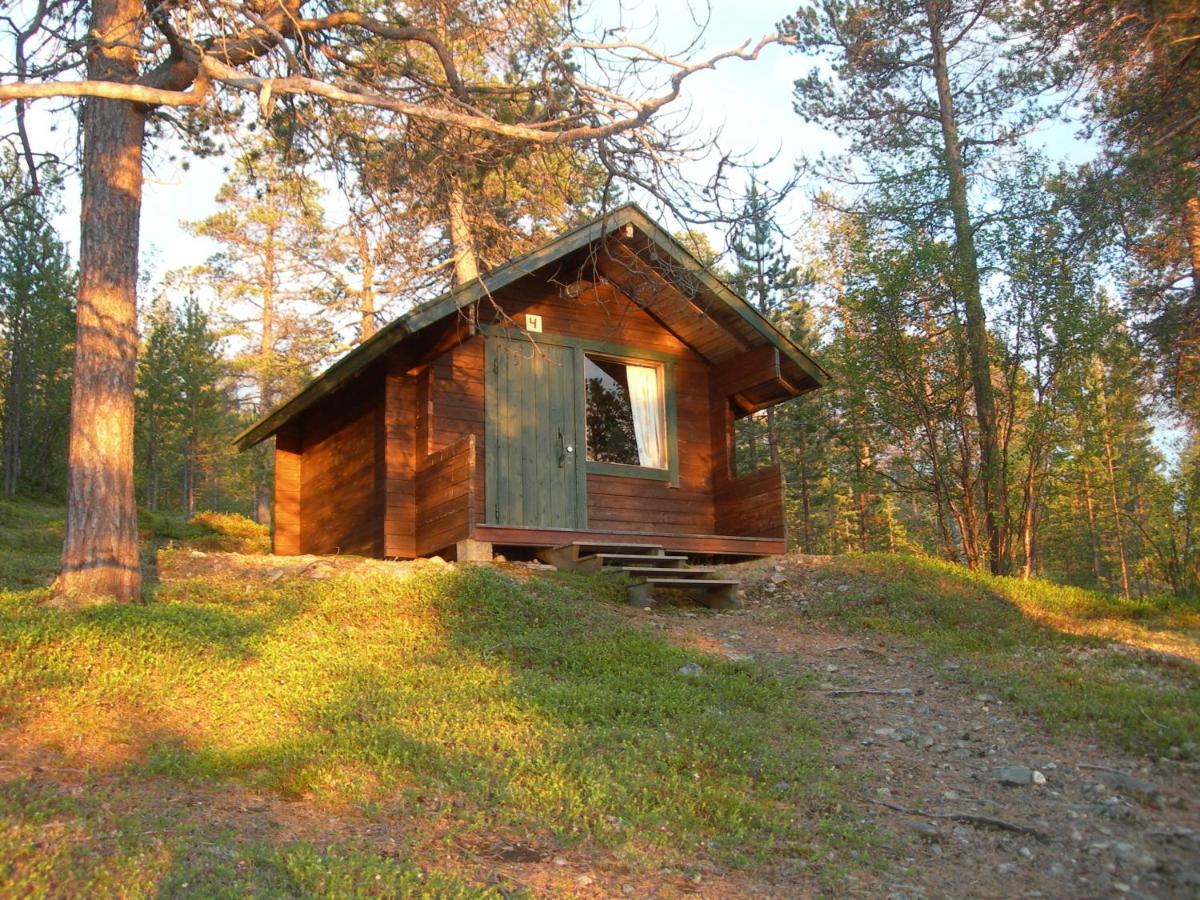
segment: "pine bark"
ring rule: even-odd
[[[465,195],[461,182],[453,179],[449,187],[448,206],[448,221],[451,247],[453,256],[454,286],[460,286],[476,280],[479,275],[478,258]]]
[[[360,312],[359,343],[362,343],[372,337],[376,329],[376,309],[374,288],[375,262],[372,254],[369,236],[366,227],[357,230],[356,239],[361,271]]]
[[[982,496],[990,564],[993,574],[1007,574],[1009,569],[1007,548],[1002,525],[1007,520],[1005,487],[1002,475],[986,316],[982,301],[976,248],[968,201],[967,184],[962,158],[939,13],[932,0],[926,0],[925,7],[930,30],[932,57],[955,237],[958,289],[965,311],[968,352],[979,434]]]
[[[73,374],[66,529],[57,593],[69,603],[93,598],[140,599],[141,585],[133,472],[139,222],[143,178],[142,153],[145,128],[145,111],[130,102],[90,99],[85,105],[82,122],[83,150],[77,331]],[[88,56],[89,79],[132,83],[137,77],[136,40],[145,12],[140,0],[92,0],[92,35],[96,41]]]

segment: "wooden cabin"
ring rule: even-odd
[[[711,556],[746,557],[783,553],[787,545],[782,476],[777,466],[735,476],[734,420],[813,390],[828,376],[805,352],[714,276],[640,209],[628,204],[394,320],[235,440],[241,450],[275,437],[275,554],[338,553],[403,559],[435,554],[458,559],[491,558],[493,548],[527,553],[577,542],[642,545]]]

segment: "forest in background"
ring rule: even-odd
[[[258,119],[234,116],[236,155],[213,216],[188,226],[221,249],[191,269],[169,273],[142,295],[135,417],[135,495],[143,508],[191,513],[202,508],[269,516],[270,457],[264,448],[238,456],[231,436],[407,306],[464,281],[628,196],[677,214],[682,238],[709,265],[818,358],[834,377],[826,389],[741,423],[738,462],[749,469],[776,460],[786,473],[792,543],[812,554],[875,550],[928,553],[1000,574],[1037,575],[1132,596],[1200,593],[1200,121],[1200,12],[1191,3],[930,1],[878,6],[833,2],[809,5],[780,25],[788,44],[825,64],[795,84],[763,87],[793,93],[797,117],[838,135],[841,151],[800,160],[791,186],[732,181],[727,209],[704,215],[699,189],[646,177],[615,178],[603,144],[549,145],[463,140],[463,132],[413,123],[393,129],[365,111],[346,113],[316,141],[302,126],[311,109],[283,104]],[[0,311],[4,342],[1,425],[5,495],[65,496],[77,277],[71,254],[53,227],[65,168],[28,164],[16,147],[1,160]],[[510,84],[520,82],[557,25],[540,4],[480,4],[436,19],[464,72],[507,65]],[[1069,168],[1038,151],[1039,130],[1064,117],[1100,149],[1087,165]],[[809,192],[812,212],[799,226],[781,227],[775,213],[788,191]],[[519,9],[497,53],[494,15]],[[326,211],[331,184],[347,202]]]

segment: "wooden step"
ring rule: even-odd
[[[717,571],[714,567],[696,567],[690,566],[676,567],[630,566],[619,566],[630,578],[655,581],[662,579],[677,579],[685,581],[700,579]]]
[[[593,556],[601,554],[618,554],[643,558],[665,556],[662,545],[615,542],[573,542],[561,546],[539,550],[537,554],[540,560],[562,570],[577,571],[581,557]]]
[[[681,555],[653,555],[610,553],[596,553],[580,557],[576,563],[575,570],[582,572],[598,572],[606,568],[613,569],[628,567],[666,567],[677,568],[686,565],[688,557]]]
[[[673,577],[663,576],[648,577],[628,587],[627,594],[630,604],[642,608],[650,608],[654,602],[654,592],[656,588],[665,588],[682,590],[694,594],[698,600],[710,608],[722,610],[736,608],[738,604],[736,590],[740,582],[736,580],[699,578],[695,579],[680,578],[676,572]]]

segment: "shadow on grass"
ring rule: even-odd
[[[721,662],[673,647],[592,599],[609,591],[602,580],[519,580],[489,567],[417,565],[402,578],[381,574],[248,587],[241,597],[199,580],[171,583],[148,607],[103,607],[75,617],[32,608],[5,610],[0,619],[0,652],[10,663],[25,658],[24,674],[6,681],[1,693],[10,707],[37,696],[7,739],[30,740],[48,717],[94,733],[89,716],[105,706],[120,709],[123,730],[153,736],[144,750],[112,771],[128,779],[155,776],[264,790],[323,809],[351,809],[384,819],[416,815],[468,841],[530,841],[552,847],[588,843],[623,851],[630,859],[693,860],[710,856],[735,865],[785,852],[791,858],[815,856],[831,843],[867,840],[836,807],[842,789],[824,761],[816,724],[801,708],[802,681],[769,677],[750,664]],[[704,664],[702,678],[686,678],[677,670],[692,660]]]

